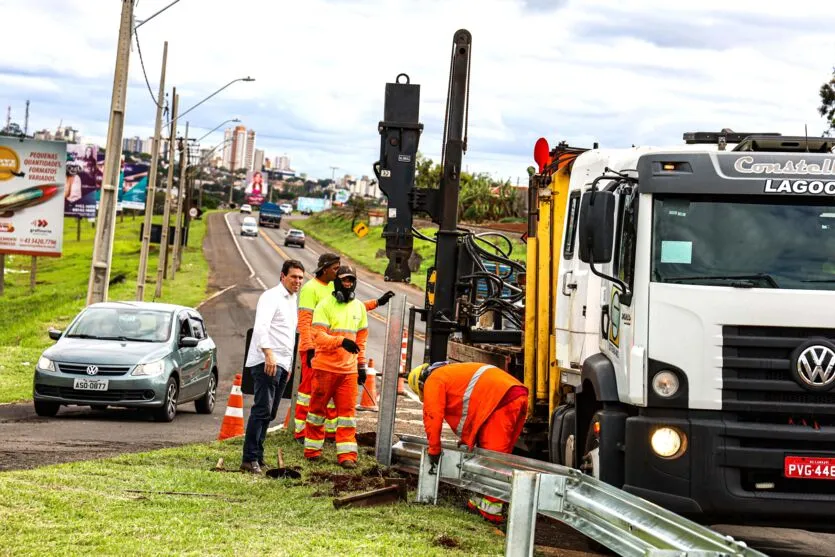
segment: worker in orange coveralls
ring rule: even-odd
[[[313,279],[304,284],[299,293],[298,324],[299,340],[299,352],[302,364],[300,381],[296,398],[295,425],[294,438],[300,443],[304,443],[305,431],[305,424],[312,393],[313,372],[310,363],[315,353],[311,326],[313,313],[320,300],[330,297],[333,291],[333,282],[340,264],[340,256],[333,253],[323,253],[318,260]],[[336,409],[333,402],[329,400],[326,412],[325,430],[327,439],[334,439],[336,430]],[[385,305],[395,293],[388,291],[379,298],[366,301],[365,307],[368,312]]]
[[[319,303],[313,313],[312,326],[315,354],[312,361],[313,372],[312,395],[305,426],[304,457],[312,461],[321,458],[325,435],[326,404],[332,397],[335,403],[337,417],[336,430],[336,449],[338,463],[345,468],[355,468],[358,455],[356,436],[356,404],[358,385],[364,384],[366,377],[366,343],[368,335],[368,324],[366,306],[354,297],[357,281],[356,272],[350,266],[339,266],[333,293]]]
[[[466,444],[471,451],[475,446],[488,450],[504,453],[511,453],[525,423],[528,401],[528,390],[524,385],[509,374],[495,366],[472,362],[464,363],[437,362],[432,364],[423,364],[411,370],[408,380],[409,388],[418,395],[423,403],[423,420],[429,444],[428,453],[432,464],[437,466],[442,452],[441,435],[444,420],[460,439],[459,444]],[[488,521],[499,523],[503,521],[502,513],[503,505],[499,498],[474,496],[468,500],[468,509],[479,512]]]

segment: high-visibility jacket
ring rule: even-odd
[[[312,325],[315,354],[312,363],[313,369],[339,373],[357,373],[357,366],[366,366],[366,343],[368,335],[368,327],[367,312],[364,304],[356,299],[346,303],[340,303],[332,295],[319,302],[314,311]],[[359,354],[352,354],[342,347],[342,338],[348,338],[355,341],[359,347]]]
[[[511,389],[527,396],[527,390],[524,385],[509,374],[495,366],[470,362],[449,364],[438,368],[426,379],[424,386],[423,415],[425,428],[429,443],[429,453],[433,455],[441,454],[441,435],[444,421],[446,421],[456,434],[471,450],[474,446],[479,429],[496,409]]]
[[[313,278],[303,285],[299,293],[298,312],[298,322],[297,329],[299,333],[299,350],[301,354],[310,349],[314,349],[314,345],[312,331],[312,319],[314,311],[319,302],[328,297],[332,297],[333,287],[332,283],[325,283],[317,278]],[[363,303],[367,311],[371,311],[377,308],[378,304],[376,298]]]

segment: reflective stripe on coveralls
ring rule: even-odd
[[[460,422],[455,432],[460,437],[462,434],[467,417],[469,409],[470,400],[472,393],[475,388],[476,384],[485,371],[493,367],[492,365],[484,365],[476,371],[470,380],[465,391],[463,399],[463,408]]]

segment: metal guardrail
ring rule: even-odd
[[[392,462],[395,467],[418,475],[417,502],[436,504],[440,481],[510,503],[506,543],[506,556],[533,556],[536,513],[559,520],[621,555],[649,557],[697,556],[702,557],[766,557],[763,553],[750,548],[743,542],[721,534],[673,513],[655,504],[616,488],[574,469],[527,458],[479,449],[470,452],[461,450],[453,444],[445,443],[443,455],[436,470],[431,470],[427,452],[428,444],[424,438],[404,435],[392,448]]]

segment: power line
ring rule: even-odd
[[[160,107],[159,102],[154,95],[147,75],[142,54],[137,30],[134,28],[134,34],[135,38],[142,71],[147,88],[150,95],[156,107]]]

